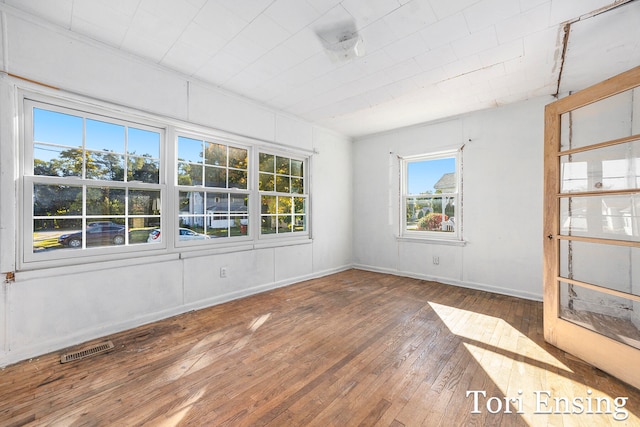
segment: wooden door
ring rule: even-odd
[[[640,66],[629,71],[548,105],[545,110],[544,257],[544,333],[547,341],[640,389],[640,261],[640,87]]]

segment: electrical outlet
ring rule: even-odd
[[[226,278],[227,276],[227,268],[225,267],[221,267],[220,270],[220,277],[222,278]]]
[[[439,265],[439,257],[437,256],[433,256],[433,264],[435,265]]]

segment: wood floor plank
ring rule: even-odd
[[[542,303],[419,280],[357,270],[350,270],[164,320],[109,336],[116,346],[111,352],[63,365],[59,364],[60,351],[0,369],[0,426],[138,425],[143,426],[190,425],[235,426],[475,426],[612,425],[640,425],[640,391],[543,342]],[[584,397],[589,389],[594,397],[628,397],[623,409],[629,413],[625,420],[616,421],[611,414],[536,414],[533,392],[548,390],[553,396]],[[523,413],[493,411],[497,404],[521,396]],[[483,391],[474,414],[473,399],[468,390]]]

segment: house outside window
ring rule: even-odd
[[[401,161],[402,173],[401,236],[408,237],[447,240],[461,240],[461,217],[460,174],[460,155],[458,150],[406,158]]]

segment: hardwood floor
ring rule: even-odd
[[[63,351],[16,364],[0,371],[0,425],[52,425],[68,426],[93,425],[322,426],[483,426],[487,425],[518,426],[640,425],[640,392],[545,343],[542,337],[542,303],[411,279],[355,270],[350,270],[147,325],[108,337],[116,346],[111,352],[65,364],[58,363]],[[568,398],[569,407],[559,407],[554,398]],[[614,406],[617,397],[628,397],[624,405]],[[583,411],[573,403],[579,398]],[[507,408],[505,397],[513,399]],[[474,396],[479,399],[474,412]]]

